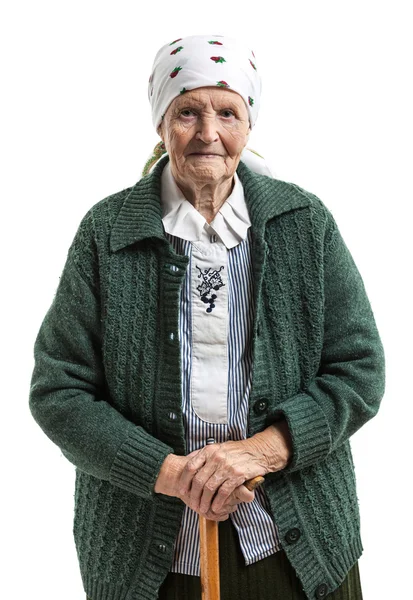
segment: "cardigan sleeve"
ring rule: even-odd
[[[148,497],[155,493],[153,489],[163,461],[174,449],[152,436],[146,430],[130,421],[113,407],[104,391],[104,368],[102,362],[102,343],[99,292],[87,274],[93,272],[90,262],[93,257],[91,250],[80,255],[81,238],[85,235],[85,220],[83,220],[68,254],[54,298],[44,318],[34,344],[34,358],[35,362],[30,385],[29,406],[32,416],[44,432],[61,450],[64,456],[79,469],[142,497]]]
[[[385,391],[385,359],[384,350],[370,302],[360,273],[329,209],[324,244],[324,337],[320,363],[317,374],[304,389],[281,403],[270,416],[273,421],[283,418],[287,420],[292,440],[293,449],[291,458],[283,472],[288,473],[301,469],[322,460],[348,439],[369,420],[376,415]]]

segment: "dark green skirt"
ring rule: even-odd
[[[225,521],[219,522],[219,538],[221,583],[220,581],[221,600],[307,600],[298,578],[283,549],[246,567],[239,541],[237,532],[230,518]],[[169,572],[159,591],[159,600],[201,600],[200,577]],[[350,570],[340,586],[325,597],[329,600],[362,600],[362,594],[358,562],[356,562]]]
[[[230,518],[225,521],[219,522],[219,542],[221,583],[220,581],[221,600],[307,600],[297,576],[283,549],[246,567],[237,532]],[[200,577],[169,572],[159,590],[158,600],[201,600]],[[341,585],[325,597],[329,600],[363,600],[358,562],[356,562],[350,570]]]

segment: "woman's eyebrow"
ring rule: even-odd
[[[191,101],[185,102],[183,101],[177,105],[177,110],[192,108],[202,109],[206,107],[205,103],[195,101]],[[235,110],[239,107],[231,100],[226,102],[224,101],[220,102],[219,106],[218,106],[217,110],[221,110],[224,108],[231,108]]]

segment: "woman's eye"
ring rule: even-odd
[[[191,116],[195,114],[191,109],[182,109],[180,112],[181,115],[185,117],[187,117]],[[221,113],[224,117],[229,118],[235,116],[233,111],[229,109],[225,109],[227,110],[223,110]]]

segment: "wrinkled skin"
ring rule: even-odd
[[[234,174],[238,166],[241,154],[248,141],[250,130],[248,110],[242,97],[237,92],[211,86],[191,90],[175,98],[169,106],[158,131],[169,155],[172,173],[183,194],[206,219],[210,223],[232,190]],[[199,156],[197,152],[210,153],[215,156]]]
[[[166,457],[162,465],[154,488],[155,492],[178,497],[194,511],[212,520],[226,520],[231,512],[235,511],[239,502],[253,502],[256,493],[249,490],[243,485],[245,481],[259,475],[264,476],[268,473],[283,469],[292,457],[293,448],[291,435],[285,419],[273,424],[250,438],[205,446],[185,456],[170,454]]]

